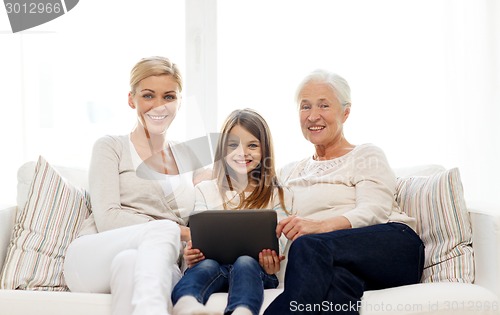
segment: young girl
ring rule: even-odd
[[[278,184],[274,166],[274,157],[271,137],[267,123],[258,113],[250,109],[234,110],[228,117],[223,126],[216,150],[213,180],[202,182],[196,186],[195,210],[220,209],[236,210],[241,209],[257,209],[272,208],[278,211],[278,219],[287,216],[291,207],[291,195]],[[205,304],[213,292],[229,291],[228,301],[224,314],[258,314],[263,302],[263,289],[275,288],[279,285],[276,275],[280,268],[280,262],[285,258],[274,251],[265,248],[259,255],[259,262],[248,256],[241,256],[232,264],[223,265],[213,260],[204,257],[200,250],[191,248],[190,241],[184,252],[184,257],[188,267],[187,271],[172,293],[172,300],[174,304],[173,314],[221,314],[207,308]]]

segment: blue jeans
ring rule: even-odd
[[[221,265],[216,260],[206,259],[202,261],[186,271],[184,275],[174,288],[172,295],[172,300],[174,304],[182,297],[187,295],[195,297],[200,303],[205,304],[212,293],[219,292],[228,292],[228,303],[225,310],[225,314],[231,314],[237,306],[244,306],[251,310],[254,315],[258,314],[263,302],[264,289],[275,288],[278,286],[278,280],[276,276],[267,274],[255,259],[249,256],[241,256],[232,264]]]
[[[424,245],[418,235],[408,225],[397,223],[387,223],[361,228],[342,230],[327,233],[307,235],[300,237],[293,242],[288,255],[288,262],[285,273],[284,290],[269,306],[265,311],[264,315],[307,314],[359,314],[360,301],[364,291],[380,289],[418,283],[422,275],[424,260]]]

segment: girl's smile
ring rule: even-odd
[[[226,162],[233,171],[239,175],[245,175],[245,180],[247,175],[253,170],[258,167],[261,161],[262,152],[261,147],[260,140],[254,136],[240,125],[236,125],[229,131],[228,141],[226,151]]]

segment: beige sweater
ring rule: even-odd
[[[314,219],[324,219],[342,215],[349,220],[353,228],[361,227],[390,222],[400,222],[406,224],[415,230],[416,226],[415,220],[402,212],[395,201],[396,185],[396,178],[382,150],[371,144],[363,144],[355,147],[350,153],[335,159],[323,161],[317,161],[310,157],[286,166],[280,171],[280,180],[293,191],[294,199],[294,211],[299,216]]]
[[[194,206],[193,165],[192,161],[196,160],[189,149],[177,144],[170,146],[179,169],[180,175],[167,175],[158,173],[148,168],[141,160],[129,139],[129,135],[121,136],[106,136],[96,141],[93,150],[89,172],[89,187],[91,198],[92,214],[84,223],[79,235],[90,234],[146,222],[157,219],[168,219],[184,225]]]

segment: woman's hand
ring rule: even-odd
[[[280,269],[280,263],[283,259],[284,261],[285,256],[278,256],[276,252],[273,250],[267,249],[263,249],[259,254],[259,263],[260,265],[264,270],[267,274],[273,274],[277,273]]]
[[[208,168],[203,168],[205,169],[200,169],[195,171],[193,177],[193,185],[195,186],[199,183],[206,180],[210,180],[213,178],[212,169]]]
[[[192,242],[188,240],[186,247],[184,248],[184,252],[183,257],[189,269],[201,261],[205,259],[205,258],[202,252],[198,249],[193,249],[192,246]]]
[[[181,233],[181,241],[185,241],[186,242],[190,240],[191,238],[190,232],[190,228],[189,228],[185,226],[179,225]]]
[[[276,227],[276,231],[278,238],[282,233],[287,239],[294,240],[303,235],[323,233],[338,230],[351,228],[351,224],[345,217],[341,216],[331,218],[319,221],[317,220],[308,219],[292,215],[280,221]]]
[[[277,226],[276,231],[278,237],[283,233],[287,239],[294,240],[303,235],[321,233],[322,231],[322,221],[307,219],[295,216],[289,216],[279,222]]]

